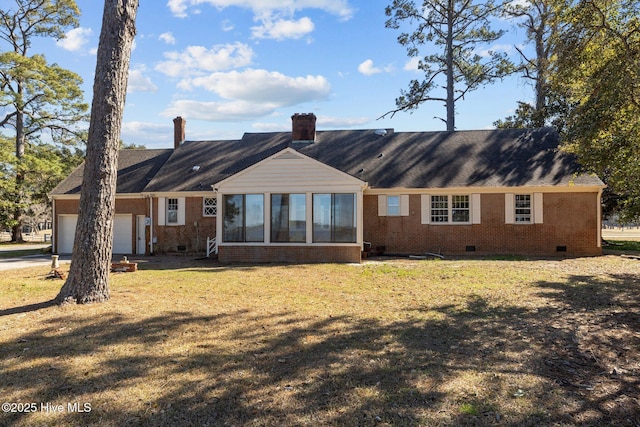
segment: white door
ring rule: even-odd
[[[143,255],[146,253],[146,235],[145,216],[139,215],[137,218],[136,243],[137,241],[136,254]]]
[[[59,254],[71,254],[73,250],[75,231],[77,220],[77,215],[59,215],[58,220],[57,249]]]
[[[116,214],[114,220],[113,250],[113,254],[133,254],[132,239],[133,233],[132,218],[132,214]]]
[[[132,214],[116,214],[114,221],[113,254],[132,254]],[[77,220],[77,215],[58,215],[58,253],[65,254],[71,254],[73,250],[74,239]]]

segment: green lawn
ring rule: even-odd
[[[48,304],[63,282],[44,279],[49,268],[14,270],[0,276],[0,395],[4,402],[36,403],[35,413],[0,413],[0,425],[30,426],[123,425],[337,426],[524,425],[637,425],[640,421],[638,395],[640,376],[640,261],[614,256],[558,260],[471,260],[370,262],[360,265],[298,265],[226,266],[181,258],[143,263],[139,272],[112,274],[112,300],[103,304],[58,307]],[[45,404],[62,405],[64,410],[53,413]]]

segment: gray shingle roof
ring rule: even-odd
[[[367,182],[371,188],[425,188],[582,185],[587,186],[603,186],[602,181],[595,176],[579,174],[579,166],[571,156],[558,150],[559,135],[551,129],[526,130],[522,129],[440,132],[395,132],[389,128],[384,136],[373,130],[318,131],[315,143],[309,144],[291,143],[291,132],[257,133],[246,133],[241,140],[223,141],[188,141],[175,150],[122,150],[121,155],[128,151],[153,151],[158,153],[146,160],[147,167],[135,163],[132,154],[121,157],[118,193],[139,191],[156,192],[209,191],[212,185],[235,174],[289,146],[312,158]],[[66,195],[70,186],[78,186],[76,171],[53,191],[64,189]]]
[[[171,155],[173,151],[172,149],[126,149],[119,152],[118,166],[117,193],[123,194],[134,193],[141,193],[158,171]],[[53,189],[51,193],[52,195],[76,194],[80,193],[84,169],[84,163],[79,166],[64,180]]]

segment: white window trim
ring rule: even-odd
[[[168,223],[166,216],[167,202],[166,197],[158,197],[158,226],[181,226],[185,225],[186,216],[185,213],[185,197],[170,197],[178,200],[178,210],[177,223]]]
[[[217,215],[217,210],[218,208],[217,203],[217,199],[214,195],[214,197],[203,197],[202,202],[202,213],[203,217],[216,217]],[[211,215],[206,214],[206,210],[209,207],[209,208],[214,207],[216,212],[215,214]],[[214,201],[214,205],[206,205],[205,202],[208,198]]]
[[[409,195],[378,195],[378,216],[409,216]],[[388,207],[387,200],[391,196],[399,197],[399,215],[394,215],[388,214]]]
[[[505,196],[505,223],[508,224],[522,225],[541,224],[543,223],[543,193],[507,193]],[[531,221],[527,222],[515,222],[515,197],[517,195],[531,195]]]
[[[444,194],[421,194],[421,224],[426,225],[460,225],[481,224],[481,195],[477,193],[468,194],[467,192],[463,194],[447,194],[448,204],[448,222],[431,222],[431,197],[434,195],[442,196]],[[469,196],[469,221],[465,222],[452,222],[452,196]]]

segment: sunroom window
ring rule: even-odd
[[[223,242],[264,242],[264,194],[237,194],[235,195],[224,195],[224,199]]]
[[[306,242],[306,198],[305,194],[271,194],[271,242]]]
[[[356,195],[352,193],[330,193],[325,194],[313,194],[313,242],[342,243],[351,243],[356,242]]]

